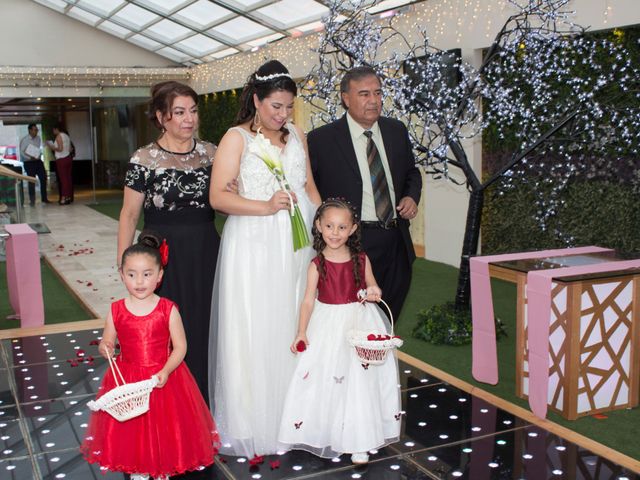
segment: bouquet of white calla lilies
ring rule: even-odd
[[[276,179],[281,189],[289,195],[290,203],[290,216],[292,228],[293,244],[294,252],[311,244],[305,223],[297,203],[294,203],[291,193],[291,189],[285,177],[282,163],[280,157],[280,149],[272,144],[259,130],[248,146],[249,152],[255,155],[261,159]]]

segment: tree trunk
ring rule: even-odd
[[[470,194],[461,259],[459,270],[458,283],[455,300],[455,305],[457,309],[468,309],[470,304],[470,273],[469,260],[471,256],[477,253],[480,230],[484,196],[484,188],[473,189]]]

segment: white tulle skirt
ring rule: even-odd
[[[299,307],[304,293],[307,270],[314,253],[310,246],[293,253],[291,225],[287,210],[271,216],[230,216],[226,221],[222,237],[213,292],[210,343],[210,395],[211,405],[222,443],[221,454],[252,457],[278,452],[277,437],[286,390],[295,365],[295,356],[288,350],[297,329]],[[298,203],[310,233],[315,208],[304,193],[299,192]]]
[[[278,438],[281,450],[302,449],[322,457],[331,458],[344,453],[366,452],[397,441],[400,435],[401,419],[401,403],[397,361],[393,351],[388,352],[385,363],[378,365],[363,364],[347,341],[347,334],[352,329],[388,334],[390,327],[387,318],[377,305],[369,303],[363,304],[329,305],[316,301],[307,333],[309,344],[307,350],[298,354],[298,362],[287,392]]]

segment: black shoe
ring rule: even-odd
[[[41,203],[46,204],[48,204],[53,203],[47,199],[43,199]]]
[[[35,206],[35,201],[30,201],[29,204],[32,208],[33,207]]]
[[[61,201],[60,200],[60,205],[68,205],[72,202],[71,201],[70,199],[65,199]]]

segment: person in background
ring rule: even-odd
[[[309,154],[314,178],[322,198],[342,197],[354,205],[361,221],[363,247],[372,264],[373,272],[397,321],[410,285],[415,254],[409,230],[409,221],[416,216],[422,188],[421,174],[416,166],[411,144],[406,127],[400,121],[382,116],[382,86],[376,73],[371,67],[356,67],[345,74],[340,85],[342,103],[347,111],[340,119],[311,131],[308,135]]]
[[[48,141],[47,145],[54,153],[56,160],[56,175],[59,183],[60,191],[59,205],[67,205],[72,202],[73,194],[72,167],[72,162],[73,158],[72,151],[72,143],[68,133],[61,124],[57,124],[53,128],[54,141]]]
[[[47,177],[44,165],[41,159],[40,149],[41,147],[41,141],[36,124],[32,123],[28,125],[28,135],[24,136],[20,141],[20,156],[27,176],[38,177],[40,188],[41,203],[46,204],[51,203],[47,197]],[[28,181],[28,188],[30,205],[35,206],[35,184]]]

